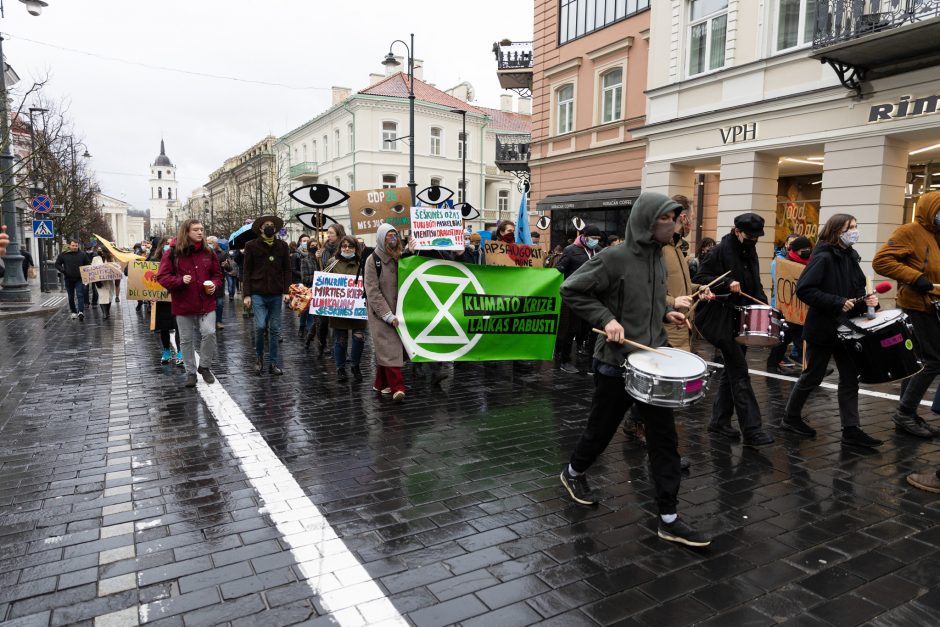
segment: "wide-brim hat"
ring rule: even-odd
[[[252,225],[252,230],[261,233],[262,224],[267,221],[273,221],[276,231],[280,231],[284,226],[284,222],[283,219],[275,215],[263,215],[256,219]]]

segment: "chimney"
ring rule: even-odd
[[[500,95],[500,110],[504,112],[512,112],[513,99],[512,95],[506,94]]]
[[[331,86],[332,96],[332,105],[340,104],[351,95],[351,89],[345,87]]]
[[[385,66],[385,72],[386,76],[390,76],[398,72],[403,71],[407,72],[407,67],[405,57],[397,55],[393,58],[395,58],[398,63],[398,66]]]
[[[518,113],[525,115],[532,115],[532,102],[531,98],[522,98],[520,97],[518,101]]]
[[[383,80],[386,76],[383,74],[373,73],[369,73],[369,85],[371,86]]]
[[[414,78],[418,80],[423,80],[423,60],[418,59],[414,59]]]

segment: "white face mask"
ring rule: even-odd
[[[852,229],[842,233],[840,236],[840,239],[843,244],[848,247],[852,246],[858,241],[859,237],[859,231],[856,229]]]

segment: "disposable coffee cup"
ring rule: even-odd
[[[211,281],[205,281],[203,284],[204,289],[206,293],[206,294],[210,294],[210,292],[214,286],[214,283]]]

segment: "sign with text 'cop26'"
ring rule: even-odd
[[[399,232],[409,229],[411,200],[410,188],[404,187],[397,188],[359,191],[350,192],[347,202],[351,220],[352,232],[356,235],[375,234],[379,226],[387,223],[393,225]]]
[[[560,311],[562,275],[553,269],[544,269],[484,266],[413,256],[402,259],[399,266],[398,330],[407,353],[415,362],[448,361],[547,360],[552,358]]]

